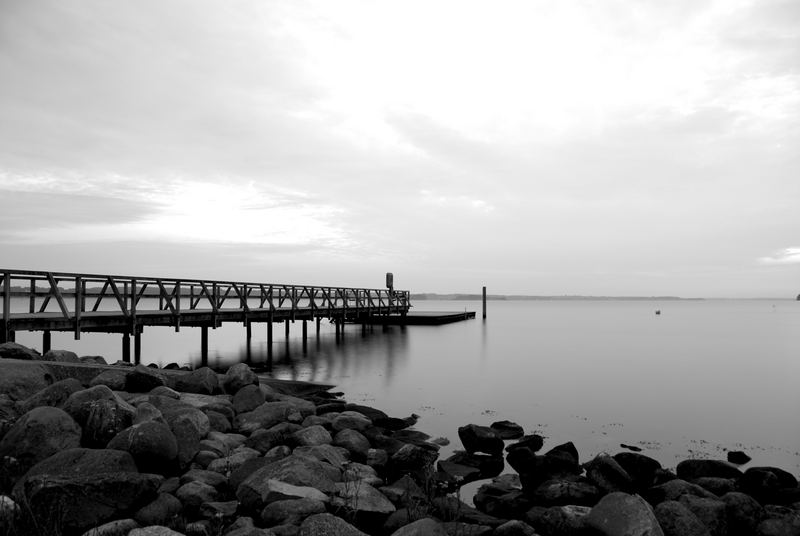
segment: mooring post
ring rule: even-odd
[[[122,334],[122,360],[129,363],[131,362],[130,347],[130,334],[126,332]]]
[[[482,317],[485,321],[487,314],[487,301],[486,286],[482,286]]]
[[[43,332],[42,347],[43,347],[42,352],[44,354],[51,350],[51,331],[46,330]]]

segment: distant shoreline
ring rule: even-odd
[[[561,301],[578,300],[609,301],[628,301],[632,300],[643,301],[650,301],[654,300],[667,301],[700,301],[706,298],[685,298],[673,296],[597,296],[572,295],[550,296],[526,295],[496,295],[487,295],[487,300],[500,301],[550,301],[557,300]],[[482,294],[463,294],[411,293],[411,300],[436,300],[469,301],[482,300]]]

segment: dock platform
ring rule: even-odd
[[[455,312],[437,311],[421,311],[404,314],[393,314],[369,317],[366,321],[360,320],[357,322],[378,325],[442,325],[475,318],[477,314],[473,311],[459,311]]]

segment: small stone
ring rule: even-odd
[[[739,465],[745,464],[751,461],[751,457],[742,451],[728,451],[727,456],[727,461],[734,464]]]

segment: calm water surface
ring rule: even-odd
[[[546,447],[573,440],[584,459],[602,451],[618,452],[620,443],[635,444],[669,468],[690,455],[724,457],[726,449],[743,449],[753,457],[752,465],[775,465],[800,473],[800,302],[756,300],[652,301],[490,301],[487,320],[480,320],[480,302],[415,302],[416,310],[478,310],[478,319],[439,327],[377,328],[363,336],[359,326],[348,326],[344,339],[337,344],[332,326],[324,324],[318,339],[310,323],[308,347],[303,349],[299,322],[293,325],[287,342],[281,325],[274,328],[272,376],[334,383],[350,401],[373,405],[397,416],[421,415],[417,428],[435,436],[449,437],[451,445],[442,450],[443,458],[460,446],[456,428],[467,423],[488,424],[505,418],[519,423],[529,432],[538,432],[547,437]],[[199,329],[147,328],[143,336],[143,362],[163,365],[170,362],[199,364]],[[223,367],[241,360],[267,367],[266,328],[253,326],[254,337],[248,353],[243,326],[228,325],[210,332],[210,365]],[[100,354],[113,361],[121,356],[119,335],[82,334],[83,340],[75,342],[69,334],[53,334],[53,348],[72,349],[81,355]],[[19,343],[41,348],[41,334],[18,333]]]

